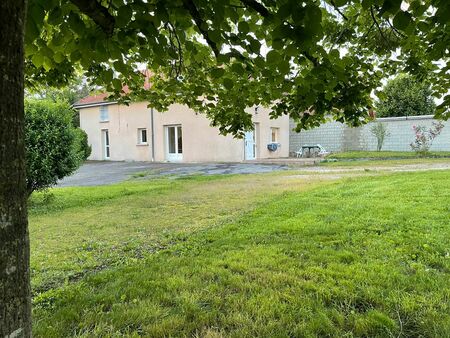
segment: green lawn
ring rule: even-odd
[[[134,181],[108,186],[52,189],[50,193],[39,193],[32,196],[29,209],[32,258],[31,261],[33,293],[39,293],[82,278],[85,274],[128,263],[163,249],[201,229],[223,223],[248,211],[258,203],[267,200],[284,191],[295,190],[311,186],[300,175],[298,179],[287,178],[283,175],[275,174],[268,179],[268,175],[224,176],[211,177],[195,176],[175,179],[171,178],[146,181]],[[313,180],[320,181],[319,177]]]
[[[260,175],[146,181],[99,188],[54,189],[54,199],[35,196],[30,217],[34,298],[34,334],[39,337],[110,336],[275,337],[329,336],[402,337],[450,337],[450,171],[434,172],[367,176],[334,182],[323,177],[305,179],[291,173]],[[72,273],[73,279],[63,277]]]
[[[412,151],[351,151],[346,152],[340,152],[331,154],[326,157],[329,159],[350,160],[367,159],[396,159],[419,158],[423,158],[425,156],[420,156],[416,153]],[[428,158],[441,158],[450,157],[450,152],[446,151],[441,151],[437,152],[429,152],[425,157]]]
[[[433,165],[446,164],[446,165],[450,163],[450,158],[437,157],[435,158],[405,158],[375,159],[377,158],[369,159],[355,159],[345,160],[345,159],[333,161],[324,161],[319,163],[320,166],[331,167],[346,167],[353,168],[357,167],[364,168],[370,168],[377,167],[388,168],[401,167],[411,165]]]

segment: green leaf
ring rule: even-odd
[[[274,39],[272,43],[272,48],[279,50],[283,48],[285,44],[283,40],[281,39]]]
[[[131,5],[125,5],[120,7],[117,13],[116,22],[117,27],[123,27],[127,25],[130,21],[132,17],[132,10],[130,6]]]
[[[30,44],[38,38],[40,34],[40,30],[39,29],[33,20],[28,20],[26,21],[25,34],[25,41]]]
[[[257,67],[264,68],[265,64],[264,59],[260,56],[259,56],[254,59],[254,62]]]
[[[47,72],[51,69],[53,68],[53,62],[48,57],[44,57],[43,60],[43,65],[42,65]]]
[[[239,75],[243,74],[244,73],[244,69],[240,63],[233,63],[231,66],[231,70],[235,73]]]
[[[404,30],[410,25],[412,21],[411,16],[408,12],[400,11],[394,16],[393,23],[394,27],[400,30]]]
[[[26,44],[25,47],[25,55],[28,56],[32,55],[38,52],[38,49],[36,45],[32,44]]]
[[[337,7],[340,7],[345,5],[348,1],[349,0],[335,0],[334,3]]]
[[[248,33],[250,29],[249,24],[245,21],[241,21],[240,23],[239,21],[238,28],[239,32],[243,34],[247,34]]]
[[[211,75],[212,77],[217,79],[222,77],[224,75],[225,71],[223,68],[215,68],[211,70]]]
[[[280,73],[285,74],[289,73],[290,69],[290,65],[288,61],[284,60],[280,60],[282,61],[278,64],[278,67],[277,67],[280,72]]]
[[[65,58],[63,54],[59,52],[58,52],[54,54],[53,58],[56,63],[60,63],[65,60]]]
[[[221,34],[219,30],[211,30],[209,31],[208,32],[208,37],[213,41],[217,43],[220,43],[222,40]]]
[[[72,12],[70,16],[69,17],[68,22],[70,26],[71,29],[75,32],[80,35],[84,35],[86,31],[86,28],[83,22],[77,14]]]
[[[303,24],[303,22],[305,18],[305,14],[306,12],[304,8],[297,8],[292,14],[292,18],[295,24],[299,25]]]
[[[367,10],[368,9],[374,4],[374,0],[362,0],[362,8]]]
[[[282,20],[283,19],[287,18],[292,12],[292,6],[288,3],[287,3],[280,6],[277,13],[277,17]]]
[[[429,23],[428,23],[425,21],[421,21],[417,23],[417,28],[423,32],[424,32],[428,31],[430,27]]]
[[[234,85],[233,79],[232,81],[230,78],[224,78],[223,81],[223,85],[224,85],[226,89],[232,89]]]
[[[62,18],[62,12],[60,8],[58,7],[56,8],[50,12],[47,18],[47,22],[52,25],[55,25],[61,22]]]
[[[322,13],[319,7],[314,5],[307,5],[306,8],[306,14],[305,14],[308,19],[308,23],[311,24],[316,25],[320,25],[322,18]]]
[[[252,51],[253,52],[259,54],[260,52],[261,44],[258,40],[254,39],[251,39],[250,42],[250,47]]]
[[[285,50],[285,54],[289,56],[294,56],[298,55],[298,52],[299,54],[297,47],[293,44],[291,44],[287,46]]]
[[[43,65],[44,61],[44,55],[37,53],[38,54],[34,54],[32,58],[32,63],[38,68],[39,68]]]
[[[113,79],[113,71],[110,69],[106,69],[101,72],[101,75],[104,81],[107,82],[111,82]]]
[[[76,62],[80,60],[82,56],[79,50],[75,50],[75,51],[71,53],[70,58],[70,59],[72,62]]]
[[[117,91],[121,91],[122,87],[122,82],[118,79],[116,78],[112,80],[112,84],[115,90]]]
[[[55,34],[52,39],[51,42],[52,45],[55,46],[62,46],[65,41],[64,36],[61,34]]]
[[[268,52],[266,56],[267,63],[271,64],[278,63],[281,58],[281,56],[278,51],[272,50]]]
[[[386,12],[387,13],[393,14],[397,13],[400,9],[402,1],[403,0],[385,0],[379,14],[382,15]]]

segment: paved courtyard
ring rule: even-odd
[[[140,162],[122,162],[102,161],[96,162],[92,161],[86,163],[75,173],[71,176],[64,178],[58,185],[59,187],[76,186],[86,186],[105,185],[120,182],[135,176],[141,175],[148,177],[155,177],[169,175],[175,175],[180,176],[198,174],[208,175],[227,174],[246,174],[270,172],[280,170],[287,170],[288,166],[284,164],[238,163],[162,163]]]
[[[309,161],[295,161],[289,160],[273,162],[245,163],[167,163],[133,162],[93,161],[87,162],[75,173],[59,182],[58,187],[77,186],[85,186],[106,185],[123,181],[132,178],[136,179],[158,177],[170,175],[181,176],[198,174],[205,175],[236,174],[243,174],[264,173],[283,170],[293,169],[295,175],[301,174],[304,179],[308,178],[308,175],[326,174],[328,175],[332,174],[350,176],[358,176],[362,172],[368,171],[375,172],[409,172],[431,170],[450,170],[450,161],[443,159],[442,161],[433,163],[400,164],[371,166],[369,161],[367,162],[368,166],[361,165],[356,167],[335,167],[319,166],[313,162]]]

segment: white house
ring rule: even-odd
[[[244,139],[236,139],[231,136],[220,135],[218,129],[210,126],[210,121],[201,114],[197,114],[186,106],[177,104],[172,104],[166,112],[160,112],[147,107],[147,102],[140,102],[132,103],[128,106],[120,105],[116,102],[105,101],[106,93],[87,97],[77,102],[74,106],[80,111],[80,127],[88,134],[88,141],[92,148],[91,160],[139,161],[202,162],[237,162],[248,160],[288,157],[289,151],[289,119],[287,115],[274,120],[269,118],[269,109],[262,107],[248,109],[253,115],[254,130],[246,133]]]

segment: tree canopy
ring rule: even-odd
[[[433,72],[433,93],[438,96],[446,95],[450,85],[448,71],[448,23],[450,16],[450,3],[443,0],[417,0],[405,2],[401,0],[286,0],[282,1],[256,0],[204,0],[146,1],[30,0],[26,31],[26,79],[29,86],[42,81],[56,85],[65,83],[80,66],[92,83],[104,87],[115,98],[126,102],[132,99],[146,100],[160,111],[175,101],[187,104],[195,110],[206,114],[223,133],[237,134],[251,125],[251,118],[243,109],[255,105],[270,105],[274,116],[288,114],[298,123],[298,130],[319,125],[328,113],[338,120],[355,126],[363,122],[372,103],[370,95],[379,84],[380,79],[399,69],[422,78]],[[143,66],[153,73],[151,90],[144,90],[144,78],[138,69]],[[445,118],[450,99],[448,94],[437,111],[437,116]],[[133,91],[127,95],[120,91],[125,84]]]
[[[61,87],[50,87],[40,83],[35,83],[33,87],[29,88],[26,94],[27,98],[37,98],[50,100],[54,102],[65,102],[71,105],[75,103],[79,100],[89,95],[92,90],[88,84],[84,82],[84,80],[81,74],[75,74]]]
[[[426,82],[419,82],[410,75],[402,74],[388,81],[380,94],[380,98],[377,104],[377,117],[395,117],[421,115],[431,115],[435,113],[436,106],[434,102],[429,84]]]

